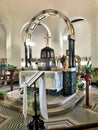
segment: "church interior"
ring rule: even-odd
[[[97,13],[98,11],[98,0],[73,0],[49,0],[51,1],[45,0],[40,1],[38,0],[34,1],[16,0],[1,0],[0,3],[0,130],[66,130],[70,129],[91,130],[98,130],[98,60],[98,38],[97,34],[98,22],[97,23],[98,17]]]

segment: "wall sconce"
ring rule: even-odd
[[[63,38],[64,41],[68,40],[68,36],[66,35],[64,35]]]

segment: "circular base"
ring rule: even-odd
[[[37,116],[33,116],[33,121],[28,124],[28,129],[31,130],[39,130],[41,127],[41,129],[45,129],[44,125],[44,121],[39,118],[39,115],[35,115]]]
[[[91,108],[92,106],[93,105],[88,105],[84,104],[83,107],[84,108]]]

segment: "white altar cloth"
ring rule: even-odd
[[[55,90],[60,91],[62,89],[63,85],[63,78],[62,71],[44,71],[45,73],[45,77],[46,89]],[[20,71],[19,74],[19,85],[21,86],[23,82],[24,82],[32,75],[38,71],[29,70],[25,70],[27,71]],[[37,86],[40,86],[38,84],[37,82]]]

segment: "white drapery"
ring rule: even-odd
[[[25,83],[22,85],[24,85],[24,89],[23,98],[23,113],[25,120],[27,116],[27,106],[28,108],[27,101],[27,87]]]
[[[44,75],[42,75],[39,80],[40,84],[39,82],[39,94],[40,108],[41,115],[46,119],[48,119],[47,105],[46,98],[46,90],[45,83],[45,79]],[[23,113],[25,120],[27,116],[27,106],[28,108],[27,101],[27,82],[26,82],[22,84],[22,87],[24,87],[23,100]],[[34,80],[35,79],[31,76],[30,78],[30,84],[32,80],[32,83]],[[32,77],[32,79],[31,78]]]
[[[42,75],[42,77],[40,77],[39,82],[39,95],[40,107],[40,111],[42,116],[46,119],[48,119],[47,105],[46,94],[45,81],[45,75]]]
[[[57,92],[59,92],[63,87],[63,75],[61,73],[57,73],[56,71],[55,76],[55,83]]]

